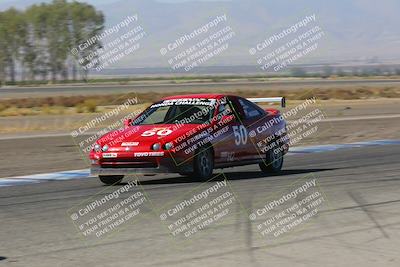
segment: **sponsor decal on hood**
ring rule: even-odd
[[[124,142],[120,145],[123,147],[124,147],[127,146],[125,147],[132,146],[138,146],[139,144],[139,142]]]

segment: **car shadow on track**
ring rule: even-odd
[[[335,170],[334,168],[315,168],[311,169],[298,169],[282,170],[281,172],[274,174],[266,174],[259,171],[244,171],[228,172],[224,172],[224,175],[221,175],[221,173],[215,173],[213,178],[208,182],[220,181],[224,180],[226,176],[226,178],[231,181],[235,180],[250,179],[256,179],[272,177],[281,176],[300,174],[304,174],[318,172],[328,171]],[[185,183],[199,183],[200,181],[193,180],[189,177],[178,176],[178,177],[148,180],[140,181],[141,185],[168,184]]]

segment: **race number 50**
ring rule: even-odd
[[[247,130],[244,125],[239,125],[241,126],[233,126],[233,128],[235,139],[235,144],[238,145],[244,145],[247,143],[248,137]]]

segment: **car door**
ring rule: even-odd
[[[227,131],[220,135],[214,144],[215,160],[216,163],[230,163],[237,162],[249,159],[250,155],[248,151],[249,145],[248,131],[243,123],[243,110],[240,105],[236,97],[232,96],[227,96],[225,102],[220,103],[217,112],[217,116],[224,118],[231,116],[234,118],[227,123],[219,124],[224,126],[218,126],[221,128],[227,127]]]
[[[247,141],[244,147],[246,150],[244,153],[244,159],[251,160],[260,158],[260,151],[257,147],[257,143],[261,140],[262,136],[257,133],[257,128],[262,120],[266,115],[265,111],[253,103],[248,100],[244,98],[238,97],[237,100],[240,107],[242,111],[241,116],[241,122],[242,126],[240,126],[245,128],[247,137]]]

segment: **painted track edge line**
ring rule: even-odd
[[[53,181],[64,181],[69,180],[91,178],[89,169],[82,169],[78,170],[72,170],[49,173],[38,174],[21,176],[0,178],[0,187],[3,187],[20,185]],[[298,155],[305,154],[326,152],[333,151],[340,149],[360,148],[370,146],[395,145],[400,145],[400,140],[383,139],[383,140],[364,141],[345,144],[333,144],[323,145],[296,147],[292,147],[289,151],[288,156]]]

